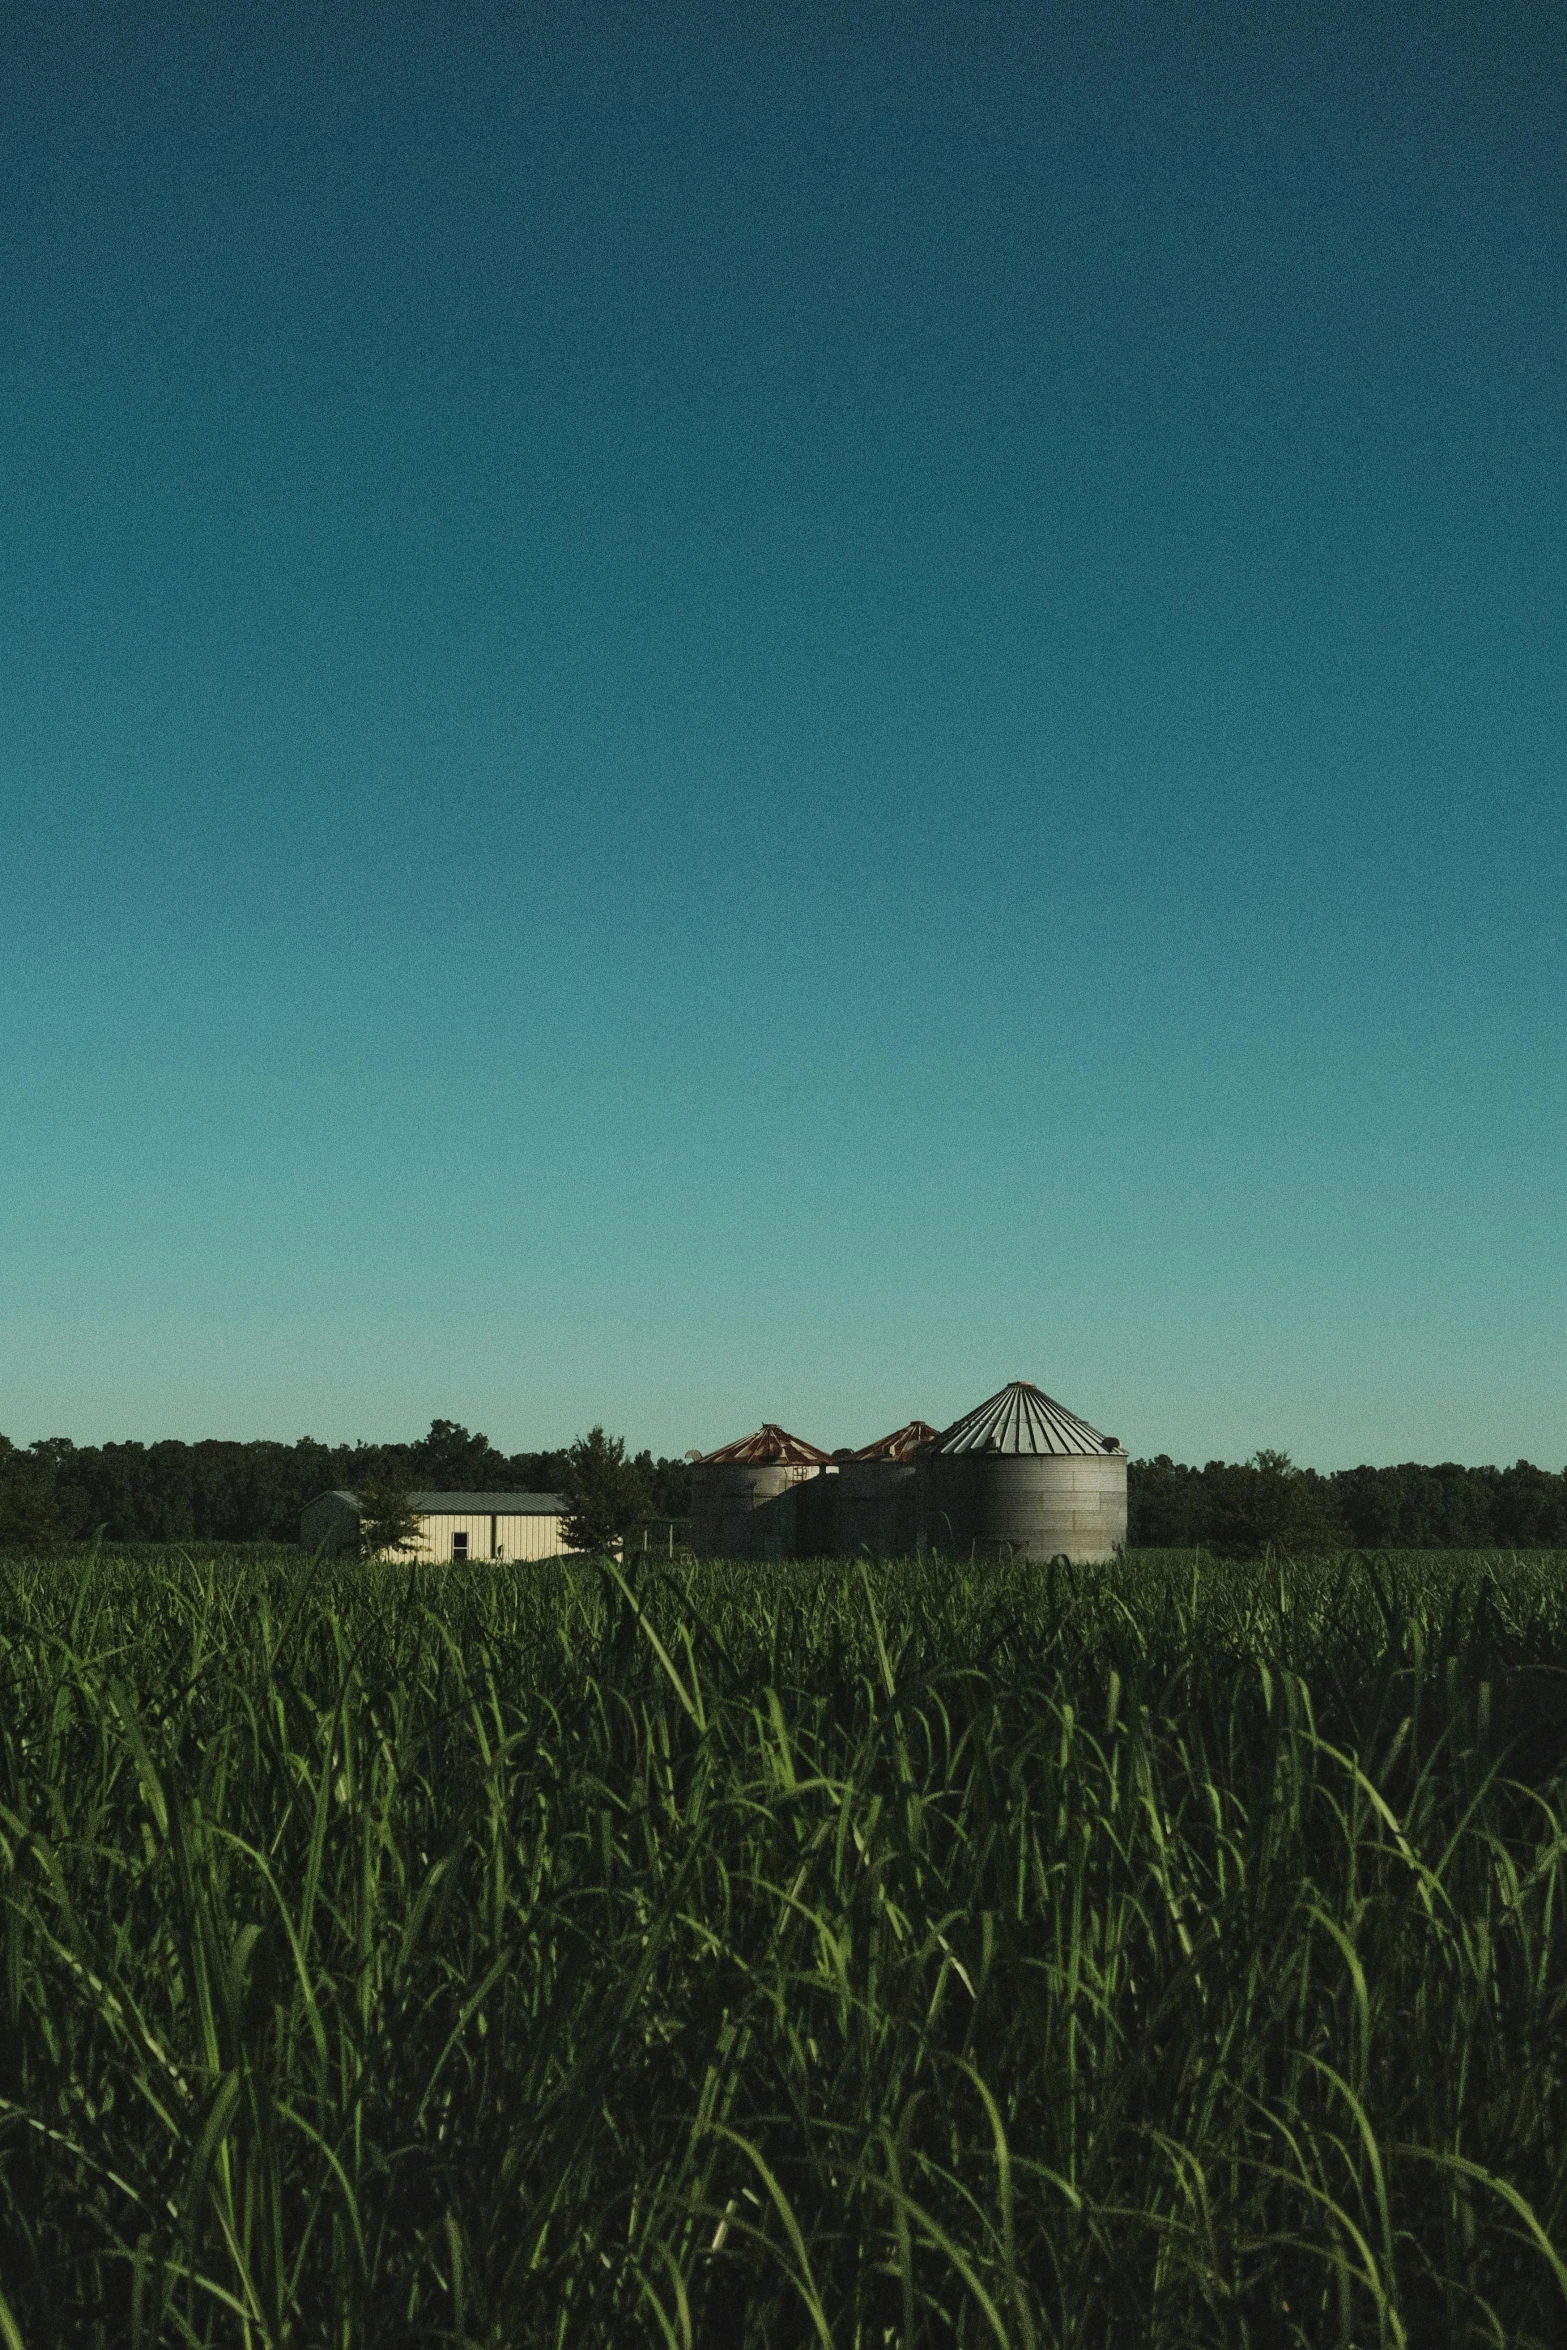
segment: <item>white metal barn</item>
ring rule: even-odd
[[[532,1493],[414,1493],[409,1498],[418,1519],[421,1540],[418,1549],[386,1553],[390,1558],[429,1561],[534,1561],[557,1556],[567,1549],[561,1524],[568,1504],[559,1495]],[[319,1495],[300,1515],[300,1545],[312,1551],[324,1545],[334,1549],[357,1544],[360,1514],[358,1497],[343,1490]]]

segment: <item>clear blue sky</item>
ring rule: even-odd
[[[1029,1375],[1141,1454],[1566,1461],[1567,11],[1543,5],[1279,6],[282,6],[97,4],[11,8],[0,30],[0,1426],[9,1436],[406,1436],[451,1415],[509,1448],[561,1442],[593,1420],[671,1452],[778,1419],[829,1446],[964,1409],[1010,1376]]]

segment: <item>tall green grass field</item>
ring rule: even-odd
[[[402,2345],[864,2350],[872,2346],[1567,2346],[1567,1561],[1365,1556],[1253,1567],[1151,1555],[1104,1570],[969,1565],[440,1568],[96,1553],[0,1566],[0,2344],[385,2350]]]

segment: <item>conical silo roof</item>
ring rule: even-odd
[[[827,1463],[831,1457],[828,1453],[791,1434],[775,1423],[764,1423],[757,1431],[722,1446],[702,1457],[702,1464],[733,1462],[762,1464],[819,1465]]]
[[[923,1419],[917,1418],[880,1439],[852,1453],[851,1458],[858,1461],[909,1460],[922,1447],[936,1441],[941,1432]]]
[[[1102,1455],[1120,1450],[1117,1438],[1105,1436],[1028,1381],[1011,1382],[943,1431],[936,1450],[943,1455],[976,1452],[1008,1454]]]

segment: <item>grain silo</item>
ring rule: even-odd
[[[937,1438],[939,1432],[924,1420],[915,1420],[866,1447],[834,1453],[824,1475],[799,1488],[796,1498],[796,1552],[802,1556],[847,1557],[865,1553],[877,1558],[913,1555],[918,1539],[914,1456],[922,1445]]]
[[[1074,1563],[1102,1562],[1125,1545],[1127,1522],[1127,1461],[1118,1439],[1102,1435],[1029,1382],[1013,1382],[953,1424],[917,1461],[921,1547],[951,1556],[1048,1558],[1063,1554]]]
[[[692,1546],[699,1557],[782,1558],[796,1554],[794,1495],[803,1482],[816,1478],[830,1462],[829,1454],[769,1422],[750,1435],[730,1442],[694,1462],[691,1468]]]
[[[918,1544],[916,1458],[922,1448],[938,1439],[938,1431],[927,1421],[917,1418],[859,1450],[838,1480],[845,1488],[840,1511],[846,1538],[840,1549],[845,1556],[864,1549],[879,1557],[912,1555]]]

